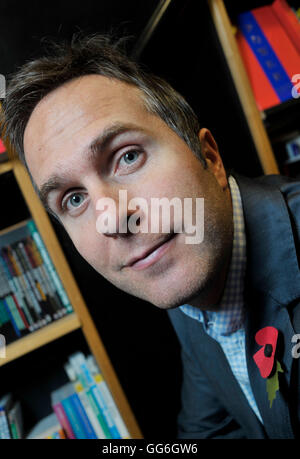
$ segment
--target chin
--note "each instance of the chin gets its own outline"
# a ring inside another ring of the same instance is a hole
[[[158,297],[158,292],[156,292],[155,298],[151,298],[147,300],[155,306],[161,309],[172,309],[187,304],[191,301],[196,297],[199,297],[199,279],[195,279],[195,283],[190,284],[187,286],[186,284],[180,288],[178,288],[178,285],[172,289],[165,289]]]

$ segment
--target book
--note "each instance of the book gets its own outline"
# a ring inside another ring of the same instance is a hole
[[[292,42],[299,53],[300,53],[300,24],[298,19],[295,13],[285,0],[275,0],[271,6],[274,13]]]
[[[65,315],[67,313],[67,309],[64,306],[57,293],[56,288],[49,275],[46,268],[38,249],[35,243],[31,237],[27,237],[24,241],[24,247],[30,261],[32,268],[36,273],[37,276],[41,279],[40,282],[44,289],[47,293],[51,302],[55,303],[59,316]]]
[[[4,410],[0,408],[0,439],[9,439],[11,438],[9,428],[7,419],[6,414]]]
[[[73,311],[69,300],[46,249],[33,221],[31,220],[18,228],[1,235],[0,240],[0,332],[5,338],[7,344],[28,334]]]
[[[73,309],[68,298],[57,273],[44,244],[35,224],[33,220],[32,220],[27,223],[27,226],[39,250],[41,256],[47,268],[51,278],[64,305],[67,309],[68,312],[73,312]]]
[[[281,64],[282,68],[288,76],[289,80],[291,80],[292,76],[299,73],[300,63],[300,55],[297,49],[279,20],[273,9],[272,5],[253,9],[252,13],[258,25],[263,32],[266,38]],[[269,73],[268,78],[272,77]]]
[[[75,390],[79,397],[92,425],[98,439],[103,439],[107,438],[104,430],[103,429],[102,424],[97,416],[98,412],[94,408],[93,404],[90,403],[90,399],[88,394],[89,388],[84,386],[80,381],[72,367],[68,362],[64,367],[67,375],[72,383]]]
[[[6,280],[10,287],[12,292],[14,292],[20,306],[23,310],[29,324],[29,330],[32,331],[39,327],[35,313],[32,308],[26,297],[25,287],[23,285],[21,281],[15,272],[4,252],[0,248],[0,270],[5,272]]]
[[[70,439],[76,439],[76,437],[68,418],[65,412],[61,403],[55,395],[52,400],[52,407],[54,411],[61,426],[66,434],[67,438]]]
[[[6,274],[7,284],[10,285],[9,278],[9,271],[10,271],[12,278],[15,282],[15,285],[11,284],[11,289],[17,293],[17,290],[13,290],[17,283],[24,299],[24,304],[28,305],[28,310],[30,310],[30,317],[34,317],[37,328],[41,327],[44,323],[41,317],[35,304],[34,298],[28,284],[25,279],[22,273],[18,269],[16,265],[12,256],[9,256],[6,245],[0,249],[0,254],[1,258],[0,261],[4,270]],[[28,318],[29,321],[29,315]]]
[[[13,266],[15,270],[16,275],[19,275],[25,285],[25,289],[35,311],[37,316],[41,320],[41,325],[45,325],[51,321],[50,317],[43,312],[41,306],[39,302],[40,298],[34,285],[31,284],[31,279],[28,272],[24,271],[24,269],[12,244],[10,244],[1,250],[5,251],[8,258]]]
[[[68,419],[74,433],[77,439],[96,439],[97,437],[88,417],[77,394],[74,389],[72,383],[68,383],[63,386],[55,391],[51,393],[51,401],[53,408],[57,403],[61,403],[63,409]]]
[[[118,439],[122,438],[111,412],[110,406],[107,402],[107,390],[105,390],[105,385],[100,383],[105,381],[100,376],[100,380],[96,382],[90,370],[86,360],[84,354],[80,352],[76,352],[70,356],[69,361],[73,368],[76,374],[82,383],[83,387],[90,388],[91,396],[96,403],[102,415],[109,430],[110,436],[114,439]]]
[[[0,163],[1,163],[8,160],[8,156],[5,145],[4,144],[2,140],[0,138]]]
[[[85,371],[84,356],[82,353],[78,352],[73,354],[69,358],[69,362],[73,369],[80,382],[86,391],[87,395],[99,421],[106,437],[106,438],[110,439],[115,437],[120,438],[117,432],[115,433],[115,428],[109,417],[104,403],[103,403],[101,395],[92,378],[87,369]]]
[[[300,55],[282,26],[271,6],[264,6],[242,13],[238,17],[238,24],[239,30],[236,36],[239,49],[246,68],[256,101],[259,109],[264,110],[294,97],[292,93],[293,87],[292,76],[299,73],[300,63]]]
[[[59,301],[57,301],[57,297],[54,292],[52,292],[51,288],[48,284],[47,280],[44,276],[39,266],[36,265],[32,256],[31,257],[30,249],[28,246],[28,239],[26,240],[19,241],[18,246],[22,253],[24,258],[27,264],[28,270],[32,271],[32,274],[37,287],[40,292],[42,297],[42,301],[47,303],[49,307],[50,312],[52,312],[54,319],[60,318],[67,313],[67,309],[63,307]]]
[[[12,393],[8,393],[1,397],[0,402],[0,439],[10,439],[11,435],[9,427],[9,423],[7,417],[8,410],[10,409],[12,402]]]
[[[15,439],[22,439],[24,435],[23,422],[22,412],[21,409],[21,405],[19,401],[16,401],[13,405],[8,411],[7,416],[10,428],[12,438]]]
[[[93,355],[89,354],[86,359],[87,365],[94,379],[96,384],[101,392],[106,405],[121,438],[124,439],[129,439],[130,435],[128,430],[122,418],[118,409],[105,380],[99,368]]]
[[[273,106],[280,104],[280,100],[274,89],[263,70],[253,51],[241,31],[239,29],[236,34],[236,38],[239,50],[246,70],[257,106],[260,111],[265,110]]]
[[[39,303],[40,307],[44,314],[47,321],[50,322],[60,317],[57,313],[57,309],[47,296],[47,293],[43,284],[43,281],[39,277],[36,271],[34,271],[32,267],[29,259],[25,249],[23,241],[19,241],[11,246],[14,251],[19,262],[22,267],[24,274],[27,276],[32,290]]]
[[[18,332],[15,329],[11,320],[11,317],[8,312],[4,303],[3,299],[0,298],[0,332],[2,337],[4,337],[5,343],[5,344],[9,344],[11,342],[19,338]],[[1,338],[2,342],[3,338]]]
[[[20,318],[16,316],[15,312],[9,305],[7,301],[9,297],[9,291],[6,284],[1,272],[0,273],[0,293],[1,305],[9,319],[13,327],[15,334],[18,338],[22,336],[22,330],[23,328],[21,323],[20,325]],[[6,340],[8,340],[8,337],[6,337]]]

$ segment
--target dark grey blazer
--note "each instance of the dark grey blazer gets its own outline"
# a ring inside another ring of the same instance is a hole
[[[179,438],[292,438],[300,436],[300,411],[299,404],[300,380],[298,359],[292,358],[291,350],[294,345],[291,341],[293,335],[300,332],[300,182],[276,175],[264,176],[253,180],[233,174],[239,186],[243,204],[247,244],[247,262],[245,291],[246,313],[246,349],[248,372],[254,396],[264,422],[263,426],[254,413],[233,374],[220,345],[206,334],[201,324],[185,315],[179,308],[167,311],[181,344],[183,369],[182,408],[178,418]],[[255,341],[255,332],[266,326],[272,326],[278,329],[279,333],[276,355],[284,370],[280,376],[280,389],[270,409],[266,388],[266,380],[262,378],[252,356],[260,348]]]

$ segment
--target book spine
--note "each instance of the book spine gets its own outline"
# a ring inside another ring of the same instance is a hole
[[[5,338],[6,345],[14,341],[19,338],[19,337],[11,320],[11,317],[5,305],[3,300],[0,294],[0,301],[1,319],[1,323],[2,323],[0,331],[1,333]]]
[[[74,432],[68,419],[61,403],[57,403],[52,407],[56,415],[61,426],[64,430],[66,434],[69,439],[75,439],[76,437]]]
[[[10,318],[10,321],[13,327],[18,338],[20,338],[21,337],[21,333],[19,328],[18,327],[14,317],[13,316],[7,303],[5,298],[2,298],[2,303],[6,310]]]
[[[263,111],[273,106],[280,104],[280,100],[263,70],[260,65],[256,57],[248,43],[243,35],[239,29],[236,34],[236,39],[238,46],[252,89],[255,100],[259,110]]]
[[[25,248],[25,245],[23,241],[19,241],[18,246],[27,265],[27,269],[31,271],[34,279],[35,284],[41,295],[43,302],[49,305],[49,309],[53,319],[55,320],[61,317],[61,315],[58,311],[59,309],[56,305],[54,301],[51,300],[50,293],[44,280],[40,274],[40,271],[33,265],[31,260]]]
[[[101,425],[97,417],[97,414],[93,409],[85,390],[79,382],[74,382],[73,385],[75,390],[78,395],[85,410],[88,416],[98,439],[105,439],[106,437]]]
[[[9,427],[6,415],[5,410],[4,410],[0,408],[0,439],[10,439],[11,437],[9,429]]]
[[[120,439],[121,437],[119,432],[110,413],[107,405],[100,389],[95,383],[94,379],[91,374],[85,362],[80,363],[80,367],[86,379],[87,383],[91,389],[94,396],[99,407],[103,414],[105,420],[107,424],[111,435],[113,439]]]
[[[113,438],[112,437],[110,433],[109,429],[101,411],[94,395],[91,389],[89,389],[85,391],[94,412],[103,431],[104,437],[104,438],[109,439]]]
[[[36,243],[40,253],[44,261],[50,275],[53,281],[59,295],[62,301],[68,312],[73,312],[73,309],[70,303],[65,291],[49,256],[46,248],[38,232],[34,222],[30,220],[27,225],[31,233],[33,238]]]
[[[6,323],[10,321],[10,317],[7,312],[5,308],[2,304],[2,299],[0,299],[0,320],[1,326],[5,325]]]
[[[12,276],[10,271],[6,265],[2,257],[0,255],[0,269],[2,274],[9,286],[15,302],[21,316],[25,324],[29,331],[33,331],[33,322],[30,315],[26,305],[24,303],[17,286]]]
[[[17,326],[19,328],[20,332],[22,332],[26,330],[26,328],[21,316],[20,316],[19,312],[11,295],[9,294],[4,298],[9,308]]]
[[[11,433],[13,439],[19,439],[19,438],[16,426],[14,422],[13,421],[8,425],[10,425],[10,429]]]
[[[28,264],[26,259],[25,259],[21,250],[17,243],[16,245],[10,246],[13,254],[18,264],[20,270],[22,270],[24,276],[27,278],[30,288],[38,303],[40,308],[39,309],[41,315],[45,318],[48,323],[52,321],[51,313],[50,315],[48,308],[45,311],[43,308],[46,299],[43,292],[39,289],[34,279],[31,268]]]
[[[23,430],[23,422],[22,418],[20,402],[18,402],[8,411],[7,416],[10,427],[11,434],[14,439],[20,439],[22,438]]]
[[[38,326],[36,323],[36,316],[32,314],[30,310],[30,306],[28,306],[26,298],[21,285],[20,284],[19,280],[11,266],[9,262],[5,258],[5,256],[2,252],[0,255],[0,266],[2,266],[3,270],[6,274],[7,279],[12,291],[13,291],[18,301],[20,306],[23,310],[23,311],[26,316],[27,320],[30,325],[29,330],[34,331]]]
[[[44,321],[39,312],[40,308],[31,290],[27,280],[19,269],[19,268],[12,255],[9,251],[8,247],[2,248],[1,253],[7,264],[10,264],[15,276],[19,279],[21,285],[26,299],[28,304],[30,304],[31,310],[34,311],[34,314],[37,320],[38,327],[46,325],[46,321]]]
[[[85,430],[86,438],[91,439],[97,439],[97,437],[92,425],[82,404],[80,398],[76,392],[75,393],[71,395],[71,401],[75,409],[78,413],[78,415],[80,419],[84,429]]]
[[[129,439],[130,435],[128,430],[117,408],[113,398],[101,373],[93,375],[94,379],[102,395],[103,399],[112,418],[112,421],[115,425],[117,429],[119,436],[123,439]]]
[[[266,6],[257,8],[252,11],[255,20],[261,30],[262,30],[267,41],[270,45],[278,59],[283,70],[284,69],[288,77],[290,86],[292,86],[291,79],[293,75],[299,73],[300,61],[300,56],[292,42],[279,21],[271,6]],[[280,69],[276,69],[275,79],[279,87],[284,82],[277,79],[282,75],[276,72]],[[271,70],[270,74],[274,74],[273,68]]]
[[[281,102],[283,102],[292,98],[292,84],[289,76],[271,45],[265,35],[266,30],[263,31],[257,20],[253,10],[252,12],[246,12],[239,15],[238,20],[238,26],[256,57],[260,65]],[[262,8],[257,9],[261,10]]]
[[[276,15],[278,20],[293,43],[297,50],[300,55],[300,24],[296,15],[294,12],[285,0],[275,0],[271,6],[275,15]]]
[[[41,298],[39,293],[35,286],[29,273],[25,270],[23,265],[16,251],[12,246],[8,246],[8,254],[9,256],[16,266],[18,271],[22,276],[26,285],[29,296],[32,298],[32,301],[37,313],[45,325],[51,321],[50,317],[44,314],[40,304]]]
[[[82,370],[80,364],[85,361],[84,355],[80,353],[76,353],[69,357],[69,363],[80,383],[86,392],[88,398],[96,416],[100,424],[106,438],[110,439],[112,436],[108,425],[106,420],[102,409],[97,400],[97,396],[95,392],[96,387],[94,383],[90,385],[88,379]],[[68,370],[67,373],[69,375]]]
[[[74,406],[72,402],[70,397],[67,398],[61,401],[61,403],[70,423],[77,439],[85,439],[87,438],[86,433],[81,423],[77,413],[74,408]]]
[[[31,261],[32,266],[35,268],[37,273],[41,280],[41,283],[44,283],[45,289],[48,293],[50,300],[54,303],[58,313],[60,317],[66,314],[68,310],[64,306],[57,293],[55,286],[51,280],[45,267],[43,261],[36,245],[34,241],[31,237],[27,237],[25,244],[25,249]]]
[[[1,269],[0,274],[0,294],[3,300],[3,304],[6,310],[19,338],[21,336],[21,332],[26,328],[21,318],[13,300],[12,299],[10,293],[10,288],[8,283],[4,276],[4,273]]]

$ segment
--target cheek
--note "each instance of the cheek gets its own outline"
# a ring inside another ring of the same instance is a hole
[[[106,258],[107,251],[104,236],[97,233],[95,224],[85,224],[83,227],[79,226],[75,228],[74,226],[65,227],[76,249],[83,258],[93,267],[98,271],[102,268],[109,265]]]

